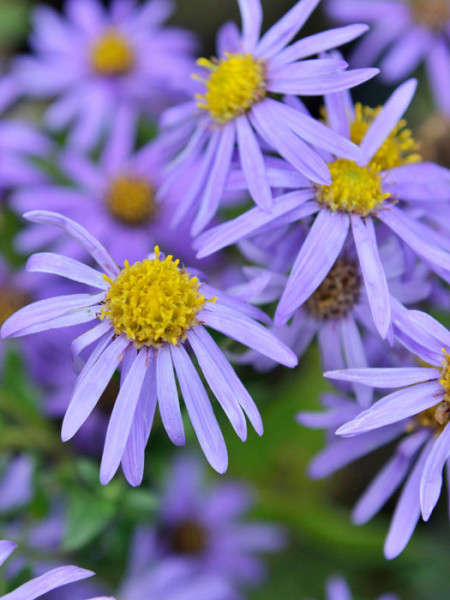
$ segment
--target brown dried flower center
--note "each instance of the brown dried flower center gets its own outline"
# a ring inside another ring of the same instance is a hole
[[[414,20],[419,24],[434,30],[439,31],[443,30],[448,20],[450,20],[450,4],[449,0],[411,0],[412,4],[412,12]]]
[[[351,311],[353,307],[358,301],[360,296],[361,282],[359,273],[355,263],[347,259],[339,258],[336,262],[322,283],[307,301],[305,306],[309,313],[314,317],[321,320],[339,319]]]
[[[171,550],[178,554],[183,554],[196,555],[200,554],[206,549],[208,542],[208,533],[203,525],[194,520],[186,519],[175,526],[169,533],[169,545]]]

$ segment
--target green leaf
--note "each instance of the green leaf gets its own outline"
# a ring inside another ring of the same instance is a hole
[[[66,551],[73,551],[82,548],[100,534],[104,530],[115,515],[117,511],[117,504],[109,502],[102,497],[97,497],[90,493],[78,490],[73,492],[72,496],[70,500],[63,543],[63,549]]]
[[[1,46],[3,47],[20,42],[26,37],[29,26],[29,2],[25,0],[2,0],[0,7],[0,34]]]

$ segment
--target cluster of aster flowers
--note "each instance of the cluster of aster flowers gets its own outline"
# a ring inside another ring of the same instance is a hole
[[[246,364],[261,373],[281,365],[293,369],[317,337],[323,373],[337,388],[322,397],[325,413],[300,412],[296,419],[306,427],[328,429],[327,446],[311,461],[309,476],[319,479],[395,440],[394,452],[367,488],[352,514],[355,524],[367,523],[401,487],[385,546],[386,559],[402,553],[421,517],[427,522],[440,497],[445,467],[450,474],[450,331],[429,312],[450,310],[450,152],[441,131],[450,131],[450,9],[447,1],[327,0],[326,10],[341,26],[302,37],[301,30],[321,0],[298,0],[279,21],[264,31],[261,0],[238,0],[242,24],[227,23],[218,31],[215,57],[194,59],[199,47],[192,33],[165,24],[173,9],[171,0],[111,0],[107,9],[97,0],[66,0],[62,14],[44,6],[34,9],[29,53],[13,59],[0,85],[0,111],[37,99],[47,107],[39,123],[5,118],[0,123],[0,188],[7,199],[7,214],[16,223],[11,252],[26,259],[26,272],[13,270],[0,255],[0,318],[2,338],[27,338],[19,347],[29,373],[42,391],[44,420],[62,420],[61,439],[99,462],[100,484],[113,487],[119,469],[132,489],[142,485],[161,428],[176,447],[193,446],[192,431],[208,463],[219,475],[226,472],[229,458],[219,409],[244,443],[249,423],[260,437],[266,425],[239,369]],[[243,484],[203,485],[200,463],[180,448],[178,460],[167,471],[155,522],[134,530],[128,568],[116,595],[127,600],[142,598],[230,600],[242,598],[242,587],[261,581],[264,570],[256,554],[276,551],[284,545],[284,531],[273,525],[242,520],[252,503]],[[424,58],[440,117],[437,139],[417,138],[404,118],[416,92],[417,80],[407,78]],[[13,600],[32,600],[61,587],[89,577],[92,572],[59,565],[1,597]],[[0,484],[0,511],[26,503],[35,466],[23,457],[13,457]],[[353,101],[363,83],[376,78],[398,85],[380,107]],[[345,581],[333,578],[328,585],[329,600],[351,598]],[[0,542],[0,564],[14,551],[13,542]],[[339,47],[357,40],[347,64]],[[0,350],[1,370],[10,346],[3,340]],[[86,591],[104,600],[107,587]],[[318,111],[309,101],[319,96]]]

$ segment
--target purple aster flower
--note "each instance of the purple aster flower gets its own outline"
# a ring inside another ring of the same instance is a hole
[[[413,532],[421,513],[424,520],[428,520],[440,494],[443,480],[442,471],[450,455],[450,332],[427,314],[416,311],[404,311],[403,317],[409,325],[409,336],[405,336],[402,342],[429,366],[419,367],[356,369],[327,372],[325,376],[341,381],[349,381],[376,388],[400,388],[361,412],[354,406],[345,413],[334,410],[334,422],[329,425],[334,428],[345,420],[336,433],[349,439],[339,440],[333,439],[329,449],[316,459],[312,467],[312,474],[323,476],[397,437],[404,434],[395,454],[373,482],[359,503],[354,517],[357,522],[365,522],[377,512],[406,478],[406,482],[397,505],[385,546],[386,558],[393,558],[403,550]],[[326,416],[322,426],[328,421]]]
[[[339,576],[334,576],[327,580],[326,585],[326,600],[352,600],[353,597],[350,589],[345,579]],[[392,594],[384,594],[377,599],[379,600],[398,600],[398,597]]]
[[[154,115],[170,102],[184,97],[182,82],[189,76],[193,63],[191,56],[194,46],[192,35],[187,32],[173,28],[164,28],[163,23],[171,14],[173,6],[171,0],[150,0],[141,6],[134,0],[112,0],[109,12],[104,9],[100,0],[67,0],[65,18],[46,6],[34,10],[31,46],[36,55],[17,58],[14,67],[14,74],[23,92],[34,97],[57,98],[45,115],[46,124],[54,130],[72,127],[70,139],[72,145],[90,149],[116,120],[134,123],[139,115],[146,111]]]
[[[72,583],[91,577],[95,573],[73,566],[67,566],[54,569],[22,585],[15,590],[5,595],[1,596],[2,600],[34,600],[43,596],[47,593],[66,585]],[[1,566],[16,549],[16,545],[10,541],[2,540],[0,543],[0,564]]]
[[[268,320],[263,312],[199,281],[169,256],[163,259],[156,246],[155,255],[120,269],[104,247],[81,226],[57,213],[34,211],[25,216],[30,221],[60,227],[87,250],[104,273],[65,256],[48,253],[33,255],[28,262],[28,270],[55,274],[83,283],[100,291],[93,293],[67,295],[36,302],[15,313],[2,326],[2,337],[17,337],[56,328],[96,321],[96,325],[74,341],[72,354],[76,357],[85,348],[96,342],[95,348],[81,371],[62,426],[63,441],[72,438],[91,413],[115,371],[121,364],[121,385],[107,430],[100,475],[102,483],[110,482],[121,462],[128,481],[137,486],[142,480],[145,448],[149,437],[157,403],[168,435],[175,444],[183,445],[185,441],[174,370],[191,420],[204,453],[214,468],[223,474],[227,467],[227,453],[225,443],[203,384],[184,344],[188,342],[210,387],[241,439],[245,441],[247,433],[245,413],[258,433],[262,434],[261,418],[253,401],[204,325],[212,328],[291,367],[297,364],[296,356],[271,333],[254,319]]]
[[[244,584],[256,584],[263,579],[265,571],[259,554],[278,551],[284,546],[284,536],[280,528],[263,522],[249,521],[247,515],[253,504],[252,495],[247,487],[236,482],[221,482],[207,486],[201,463],[192,457],[176,460],[166,478],[165,489],[162,494],[160,512],[154,525],[147,528],[140,527],[135,534],[130,564],[132,580],[145,572],[152,560],[161,561],[170,557],[184,562],[192,575],[215,576],[222,579],[238,590]]]
[[[380,77],[387,83],[398,83],[411,74],[421,62],[425,64],[437,106],[441,112],[450,116],[450,99],[448,91],[450,87],[450,5],[448,0],[371,0],[327,0],[326,7],[329,15],[340,23],[367,22],[371,27],[369,32],[353,51],[350,60],[352,66],[366,66],[378,63],[381,71]]]
[[[300,357],[306,350],[317,334],[324,370],[340,369],[346,367],[367,367],[369,363],[366,348],[369,341],[378,336],[370,311],[370,304],[362,280],[354,247],[347,245],[323,281],[302,307],[298,309],[290,323],[271,330]],[[390,294],[399,302],[409,305],[422,301],[430,295],[432,287],[427,280],[429,273],[425,266],[414,261],[406,260],[398,240],[389,235],[380,247],[380,256],[389,286]],[[251,281],[229,290],[241,299],[255,303],[273,302],[283,293],[287,277],[261,268],[249,270],[252,274],[256,271]],[[251,350],[234,357],[237,362],[254,365],[261,370],[268,370],[277,364],[255,351]],[[372,403],[372,389],[356,384],[354,390],[360,403],[367,406]],[[266,252],[272,252],[272,261],[276,261],[277,248],[269,245]],[[285,232],[283,239],[287,240],[290,232]]]
[[[157,240],[163,245],[168,246],[191,265],[194,259],[188,231],[189,223],[184,224],[172,232],[167,225],[183,191],[184,182],[180,181],[162,206],[156,199],[156,194],[163,181],[163,173],[166,163],[158,144],[151,143],[135,152],[133,148],[135,139],[134,127],[126,120],[121,123],[116,122],[115,135],[110,137],[105,144],[98,163],[77,149],[62,152],[58,159],[60,174],[67,184],[46,181],[41,185],[21,185],[11,199],[12,206],[19,214],[31,210],[38,209],[63,211],[66,216],[89,228],[98,240],[107,247],[115,260],[121,264],[125,259],[134,262],[151,251]],[[84,257],[82,248],[53,227],[46,227],[31,225],[18,235],[15,243],[21,252],[33,252],[43,247],[56,246],[58,250],[80,260]]]
[[[163,135],[161,141],[175,153],[181,151],[171,166],[165,189],[182,176],[192,163],[198,161],[198,169],[174,217],[174,222],[178,224],[191,209],[197,214],[191,231],[196,235],[211,221],[219,206],[233,158],[235,153],[244,172],[247,188],[257,205],[264,211],[271,210],[273,205],[272,192],[263,156],[263,148],[267,146],[293,162],[301,173],[317,183],[330,184],[330,174],[326,164],[314,146],[356,161],[361,156],[353,144],[318,121],[293,109],[274,97],[279,94],[319,95],[353,87],[374,76],[377,71],[372,69],[348,71],[341,58],[307,58],[352,40],[366,31],[365,26],[355,25],[319,33],[290,44],[321,0],[301,0],[277,23],[261,36],[262,10],[260,0],[238,0],[242,21],[242,33],[233,22],[220,30],[217,40],[217,59],[199,59],[198,64],[203,70],[203,75],[196,74],[197,86],[195,99],[168,110],[162,117]]]
[[[362,156],[358,163],[346,159],[327,157],[333,181],[331,185],[311,185],[294,166],[286,163],[284,167],[272,166],[270,174],[272,187],[291,191],[276,197],[273,213],[268,213],[256,207],[233,220],[218,226],[203,234],[197,239],[198,257],[207,256],[224,247],[256,234],[262,234],[315,215],[309,232],[303,244],[299,248],[275,316],[275,323],[282,326],[322,283],[338,257],[351,232],[373,318],[380,335],[387,337],[391,322],[391,305],[386,277],[379,254],[375,218],[395,234],[446,281],[450,281],[450,248],[448,236],[433,229],[421,220],[422,208],[417,209],[415,204],[427,201],[427,214],[443,205],[448,209],[450,194],[450,171],[433,163],[421,163],[415,143],[402,117],[414,94],[416,81],[408,81],[397,89],[382,108],[372,109],[353,104],[347,91],[329,95],[325,98],[327,117],[331,127],[359,144]],[[240,186],[239,175],[232,185]]]

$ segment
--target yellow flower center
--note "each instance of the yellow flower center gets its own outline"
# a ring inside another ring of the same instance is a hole
[[[346,315],[359,300],[361,282],[357,267],[354,262],[343,258],[339,258],[334,265],[322,283],[307,301],[305,306],[309,313],[314,317],[321,320],[337,319]]]
[[[137,226],[147,223],[156,211],[155,191],[146,180],[130,176],[120,176],[115,179],[111,185],[107,195],[107,205],[110,212],[117,220],[130,226]]]
[[[439,31],[443,30],[450,19],[450,4],[448,0],[411,0],[413,19],[419,24],[434,30]]]
[[[437,434],[440,434],[448,423],[450,423],[450,353],[443,349],[444,358],[442,364],[439,381],[444,390],[444,399],[436,405],[420,413],[416,418],[419,425],[435,429]],[[423,365],[428,367],[431,365]]]
[[[91,47],[90,57],[93,70],[99,74],[108,76],[121,75],[128,73],[134,65],[135,56],[132,48],[124,36],[112,29],[103,34]]]
[[[198,65],[210,71],[209,78],[193,77],[205,83],[206,89],[205,93],[196,95],[198,107],[209,112],[213,121],[219,124],[224,124],[243,114],[250,109],[252,105],[266,97],[265,63],[248,53],[225,53],[225,58],[218,61],[202,58],[197,61]]]
[[[200,283],[196,277],[191,277],[179,264],[179,260],[173,260],[173,256],[168,256],[162,261],[159,257],[159,248],[155,247],[156,258],[134,263],[131,267],[126,261],[124,268],[114,281],[105,275],[105,279],[110,285],[100,317],[111,321],[116,335],[125,334],[137,347],[150,346],[157,348],[166,343],[176,344],[185,341],[187,331],[198,323],[196,316],[208,300],[199,292]]]
[[[355,162],[344,159],[339,159],[329,165],[332,182],[329,186],[317,186],[317,192],[316,197],[318,202],[334,211],[357,213],[362,216],[366,216],[376,209],[380,207],[390,194],[383,191],[381,176],[370,168],[358,166]]]
[[[450,353],[443,349],[444,358],[443,360],[441,372],[440,383],[444,389],[445,393],[445,400],[450,403]]]
[[[370,162],[368,166],[374,170],[379,171],[386,170],[406,164],[414,163],[420,161],[419,146],[414,139],[411,132],[407,127],[407,123],[405,119],[401,119],[385,140]],[[382,107],[373,108],[356,103],[355,106],[355,118],[351,125],[351,140],[359,146],[373,121],[380,112]]]
[[[10,316],[29,303],[29,299],[25,293],[8,287],[3,287],[0,291],[0,325],[2,325]]]

